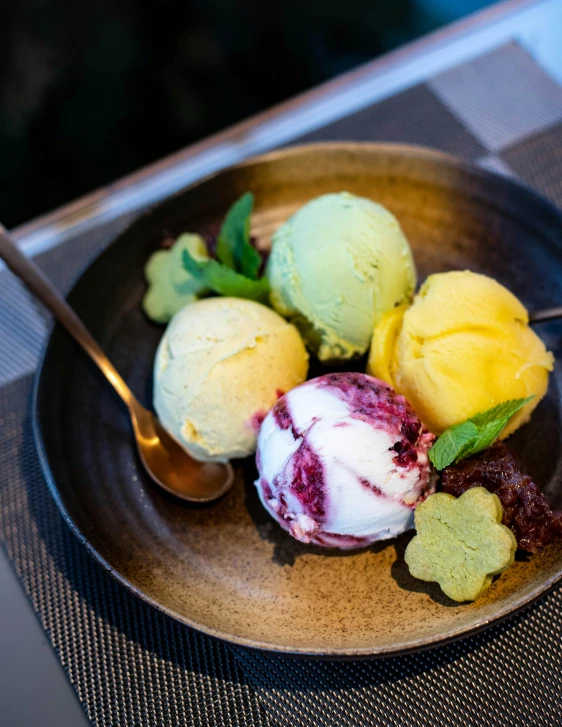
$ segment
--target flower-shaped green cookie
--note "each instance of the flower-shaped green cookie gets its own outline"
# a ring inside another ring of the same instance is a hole
[[[149,286],[148,290],[143,300],[143,308],[148,317],[158,323],[167,323],[173,315],[186,305],[205,293],[209,292],[203,283],[190,274],[184,267],[182,257],[186,248],[196,260],[203,260],[208,258],[207,248],[203,240],[199,235],[189,234],[182,234],[174,243],[169,250],[160,250],[152,254],[145,267],[145,276]]]
[[[481,487],[466,490],[458,499],[446,493],[433,494],[417,507],[415,514],[416,535],[406,548],[405,559],[413,576],[422,580],[438,582],[445,594],[455,601],[476,600],[491,584],[492,576],[506,570],[513,562],[517,544],[512,531],[501,524],[502,508],[498,497]]]

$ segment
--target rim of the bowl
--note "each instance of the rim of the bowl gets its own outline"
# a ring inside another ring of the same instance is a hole
[[[46,339],[34,377],[32,400],[32,428],[42,470],[52,496],[67,525],[92,557],[114,578],[130,592],[169,617],[197,631],[220,641],[249,649],[290,657],[336,659],[362,659],[404,655],[445,645],[478,633],[528,607],[551,590],[562,578],[562,570],[544,581],[529,594],[520,596],[501,608],[491,617],[480,620],[473,624],[452,629],[446,634],[407,640],[394,645],[329,649],[287,646],[226,633],[195,621],[167,607],[133,584],[108,562],[88,540],[67,510],[56,483],[50,464],[42,433],[39,408],[39,398],[43,375],[54,332],[57,326],[55,321]],[[473,165],[450,154],[418,145],[378,142],[319,142],[290,147],[251,157],[237,164],[207,175],[146,210],[129,225],[97,256],[84,267],[73,283],[68,296],[79,286],[90,266],[153,213],[172,199],[228,171],[275,161],[288,156],[296,156],[314,151],[348,151],[393,152],[399,155],[406,154],[441,162],[474,177],[480,177],[509,187],[518,193],[527,195],[545,212],[551,215],[562,225],[562,213],[549,201],[527,186]]]

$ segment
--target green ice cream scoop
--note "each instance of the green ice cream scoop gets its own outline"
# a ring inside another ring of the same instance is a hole
[[[310,201],[275,232],[267,272],[271,288],[271,304],[282,315],[292,320],[300,330],[309,348],[316,352],[321,361],[345,360],[364,354],[369,347],[374,327],[384,313],[408,299],[414,293],[416,274],[411,250],[396,218],[382,206],[370,200],[343,192],[338,194],[327,194]]]
[[[202,260],[208,258],[207,248],[203,240],[199,235],[191,234],[182,234],[174,243],[169,250],[160,250],[152,254],[147,263],[144,270],[146,279],[149,287],[143,300],[143,309],[149,318],[158,323],[166,323],[184,306],[195,301],[200,296],[209,292],[205,285],[184,269],[182,258],[183,252],[186,248],[195,259]]]

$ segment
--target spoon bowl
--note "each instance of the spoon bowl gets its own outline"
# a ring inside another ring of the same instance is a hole
[[[211,462],[199,462],[188,456],[183,448],[167,432],[154,414],[135,402],[132,419],[138,452],[143,465],[154,481],[167,491],[176,496],[192,502],[210,502],[220,497],[230,489],[234,475],[230,464]]]

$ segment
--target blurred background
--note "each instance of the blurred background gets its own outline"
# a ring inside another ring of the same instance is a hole
[[[0,0],[0,220],[10,228],[227,126],[467,14],[492,3],[488,0],[284,0],[275,4],[259,0]]]

